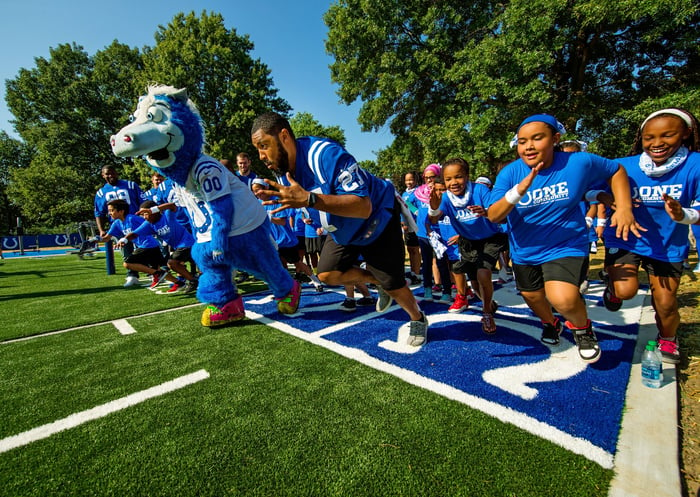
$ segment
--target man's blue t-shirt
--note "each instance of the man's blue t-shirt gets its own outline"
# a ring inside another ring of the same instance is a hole
[[[129,213],[134,214],[138,211],[142,200],[142,192],[138,185],[132,181],[124,180],[119,179],[114,186],[107,183],[100,188],[95,195],[94,204],[94,217],[101,217],[107,215],[107,203],[113,200],[121,199],[126,201],[129,205]]]
[[[161,217],[156,223],[145,222],[133,231],[136,235],[151,236],[155,236],[162,240],[174,249],[187,248],[192,247],[195,242],[194,238],[177,220],[174,212],[168,210],[161,213]]]
[[[338,143],[328,139],[313,137],[303,137],[296,140],[297,147],[294,179],[306,190],[315,193],[335,195],[355,195],[361,197],[369,197],[372,207],[372,211],[368,219],[345,217],[321,211],[320,216],[322,225],[339,245],[367,245],[373,242],[383,231],[392,216],[395,199],[395,190],[392,184],[376,177],[362,169],[354,158]],[[283,184],[287,184],[287,177],[279,179]]]
[[[131,214],[126,214],[124,221],[117,219],[113,219],[107,234],[119,238],[121,238],[137,230],[141,225],[145,223],[144,219],[138,216]],[[135,247],[144,249],[151,248],[159,248],[160,246],[159,242],[151,235],[143,235],[139,234],[133,241]]]
[[[606,227],[604,234],[605,247],[609,249],[624,249],[640,255],[667,262],[682,262],[687,258],[689,249],[688,234],[689,226],[672,220],[665,210],[663,197],[664,193],[677,200],[684,207],[692,207],[695,202],[700,202],[700,153],[690,152],[684,163],[661,177],[648,177],[639,166],[640,155],[617,159],[625,168],[629,177],[634,208],[633,213],[639,225],[647,229],[639,239],[631,233],[626,241],[616,237],[614,227]]]
[[[589,250],[587,227],[580,203],[591,186],[609,179],[620,167],[618,162],[584,152],[571,153],[555,152],[552,165],[538,173],[531,186],[521,200],[507,216],[507,229],[510,241],[511,257],[514,263],[524,265],[537,265],[564,257],[579,256],[588,256]],[[490,199],[491,204],[504,197],[505,193],[529,174],[532,169],[519,159],[504,167],[498,175]]]
[[[466,239],[471,240],[482,240],[488,238],[500,232],[499,226],[489,221],[487,217],[478,215],[469,210],[467,206],[478,205],[486,208],[490,202],[491,190],[484,185],[476,183],[467,182],[467,190],[462,197],[469,195],[466,204],[462,207],[455,207],[447,194],[442,195],[441,203],[439,208],[445,215],[449,217],[453,228],[457,234]]]

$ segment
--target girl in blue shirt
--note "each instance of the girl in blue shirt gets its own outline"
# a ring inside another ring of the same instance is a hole
[[[626,168],[629,175],[632,196],[635,201],[635,216],[645,232],[642,238],[618,239],[611,228],[606,228],[604,235],[606,250],[605,265],[609,281],[604,294],[604,305],[610,310],[619,310],[623,301],[636,296],[639,287],[638,270],[641,265],[648,274],[658,331],[658,343],[664,362],[678,364],[680,357],[676,335],[680,320],[677,298],[677,293],[683,269],[682,263],[687,258],[689,247],[688,237],[689,225],[697,223],[700,216],[693,204],[700,201],[700,165],[698,121],[690,112],[675,107],[654,112],[645,119],[638,131],[631,156],[617,160]]]
[[[449,311],[460,312],[467,307],[466,287],[467,283],[465,274],[468,275],[475,292],[480,295],[483,305],[482,330],[490,334],[495,333],[496,327],[493,315],[498,305],[492,300],[493,294],[492,272],[504,247],[504,234],[500,232],[499,227],[488,220],[484,206],[489,204],[490,191],[486,185],[469,182],[469,167],[465,159],[455,158],[447,161],[443,167],[443,177],[447,190],[441,198],[435,190],[431,195],[430,202],[431,206],[430,215],[435,221],[444,216],[449,217],[453,227],[459,236],[460,261],[452,267],[458,293]]]
[[[586,223],[580,205],[590,187],[600,181],[609,181],[615,196],[617,209],[610,219],[617,235],[629,239],[630,231],[636,236],[640,236],[633,214],[627,174],[618,163],[586,152],[566,153],[556,150],[561,137],[556,118],[545,113],[527,117],[520,125],[517,132],[517,148],[519,159],[505,166],[498,175],[491,196],[488,218],[495,224],[507,220],[511,254],[517,287],[530,309],[543,323],[542,343],[557,345],[563,324],[552,313],[552,306],[566,319],[566,327],[572,332],[581,359],[587,362],[596,362],[600,356],[600,348],[578,288],[587,274],[589,248]]]

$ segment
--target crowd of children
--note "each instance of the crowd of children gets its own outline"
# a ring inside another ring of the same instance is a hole
[[[512,143],[519,158],[501,168],[493,182],[484,176],[471,181],[469,163],[459,156],[404,175],[402,222],[408,266],[405,276],[408,284],[422,286],[423,298],[448,304],[448,312],[464,312],[471,297],[481,299],[483,332],[495,334],[498,305],[493,299],[495,273],[503,283],[513,275],[518,292],[542,325],[541,342],[556,347],[564,330],[571,333],[583,362],[596,362],[602,353],[581,295],[586,292],[590,253],[598,251],[599,244],[605,248],[603,304],[613,312],[638,293],[640,266],[648,273],[657,326],[659,347],[665,361],[675,363],[680,360],[676,332],[679,322],[677,294],[682,272],[687,266],[690,227],[697,241],[700,232],[700,170],[698,122],[690,112],[673,108],[653,112],[640,125],[631,156],[612,160],[586,152],[586,144],[577,140],[560,141],[564,128],[552,115],[538,114],[527,117],[519,125]],[[167,293],[190,292],[196,289],[198,272],[189,253],[195,241],[183,210],[178,207],[165,180],[156,173],[152,176],[153,188],[143,194],[137,212],[124,197],[105,201],[112,222],[108,231],[100,229],[102,242],[117,237],[119,247],[133,242],[135,249],[123,258],[128,271],[150,274],[153,289],[164,279],[172,283]],[[317,275],[320,255],[328,234],[321,220],[321,213],[312,207],[316,197],[309,194],[308,207],[282,209],[268,185],[282,186],[254,176],[247,154],[240,154],[237,175],[263,203],[273,226],[271,232],[283,264],[293,264],[297,279],[311,282],[317,291],[325,290]],[[385,309],[392,300],[379,286],[379,302],[371,295],[372,281],[344,282],[345,296],[338,308],[349,313],[359,306],[376,306],[378,311]],[[423,344],[428,336],[424,333],[416,343]]]

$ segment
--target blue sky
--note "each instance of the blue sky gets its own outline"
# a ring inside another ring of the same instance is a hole
[[[288,101],[294,112],[309,112],[325,126],[338,125],[345,131],[348,150],[359,160],[375,160],[377,151],[391,144],[392,137],[388,130],[372,133],[362,133],[356,119],[359,111],[359,102],[349,106],[340,103],[336,93],[337,87],[331,83],[329,66],[333,59],[326,54],[324,43],[328,31],[321,17],[328,9],[333,0],[266,0],[262,2],[235,0],[121,0],[110,2],[99,0],[46,1],[42,0],[0,0],[0,79],[0,129],[16,136],[8,121],[13,118],[5,104],[5,80],[15,78],[21,68],[34,69],[36,57],[49,58],[49,48],[64,43],[78,43],[92,56],[115,40],[133,47],[154,46],[154,34],[159,25],[166,26],[176,13],[193,11],[198,15],[204,10],[221,13],[228,29],[234,28],[239,35],[248,34],[255,47],[251,55],[267,65],[280,96]]]

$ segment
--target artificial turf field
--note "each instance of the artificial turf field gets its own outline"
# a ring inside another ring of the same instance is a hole
[[[254,293],[245,300],[251,319],[223,329],[207,330],[198,323],[202,308],[191,295],[158,295],[143,288],[122,289],[123,275],[106,276],[101,254],[89,261],[68,256],[0,260],[0,396],[0,495],[313,495],[323,496],[436,495],[552,496],[607,495],[635,331],[635,306],[621,314],[624,324],[612,323],[595,294],[586,300],[605,354],[596,365],[583,367],[566,337],[555,351],[539,343],[539,331],[511,288],[500,289],[499,331],[494,338],[481,333],[477,312],[448,316],[445,305],[422,301],[432,323],[427,345],[410,351],[397,338],[405,316],[396,306],[381,316],[368,309],[349,314],[334,310],[343,297],[336,288],[319,295],[307,289],[302,296],[302,312],[296,317],[279,316],[266,293]],[[259,284],[241,290],[261,291]],[[536,371],[550,371],[549,379]]]

